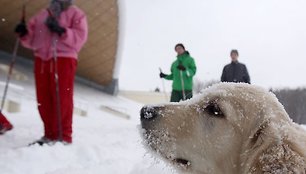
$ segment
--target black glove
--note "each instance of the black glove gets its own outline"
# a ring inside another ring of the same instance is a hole
[[[185,71],[187,69],[181,64],[180,64],[176,67],[180,70]]]
[[[161,71],[159,76],[161,77],[159,78],[163,78],[167,76],[169,76],[163,73]]]
[[[28,34],[28,32],[27,27],[24,21],[21,22],[17,25],[16,26],[14,31],[20,36],[18,37],[22,37]]]
[[[56,33],[60,36],[67,31],[66,30],[66,29],[60,26],[57,20],[53,17],[49,16],[46,21],[45,23],[51,32]]]

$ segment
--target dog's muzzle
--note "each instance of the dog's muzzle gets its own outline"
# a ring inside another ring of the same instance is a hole
[[[163,154],[160,152],[165,151],[164,155],[163,156],[177,166],[182,169],[187,169],[191,167],[191,162],[188,160],[184,158],[179,158],[175,156],[169,155],[165,155],[165,154],[169,154],[168,150],[163,149],[161,144],[170,142],[169,133],[168,135],[167,129],[159,127],[158,128],[156,127],[163,117],[163,114],[165,110],[165,106],[145,106],[141,109],[140,114],[141,125],[144,130],[145,130],[144,137],[146,139],[146,143],[155,151],[161,154]]]

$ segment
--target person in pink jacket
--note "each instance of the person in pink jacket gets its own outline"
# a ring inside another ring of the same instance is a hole
[[[81,49],[87,40],[88,30],[87,19],[85,13],[75,5],[72,5],[72,0],[51,0],[49,7],[40,11],[40,12],[31,18],[27,24],[22,22],[16,26],[15,31],[19,36],[23,46],[33,50],[35,59],[34,68],[36,91],[38,107],[39,112],[44,125],[44,136],[40,139],[34,142],[41,145],[46,144],[52,144],[58,141],[68,144],[72,143],[72,128],[73,100],[74,80],[77,64],[78,53]]]

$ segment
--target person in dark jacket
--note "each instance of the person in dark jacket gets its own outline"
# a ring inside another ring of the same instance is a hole
[[[246,65],[239,62],[238,63],[238,58],[239,54],[237,50],[231,50],[230,57],[231,55],[232,62],[224,67],[223,70],[221,78],[221,82],[227,82],[244,83],[249,83],[250,85],[250,79]]]
[[[193,78],[196,73],[196,65],[194,59],[190,56],[189,52],[185,50],[185,48],[183,44],[180,43],[175,46],[175,50],[177,53],[177,59],[172,63],[171,70],[171,74],[164,74],[162,71],[160,74],[160,78],[163,78],[167,80],[172,80],[173,82],[172,86],[172,90],[170,102],[178,102],[182,100],[186,100],[192,98],[193,94],[192,95],[193,83]]]

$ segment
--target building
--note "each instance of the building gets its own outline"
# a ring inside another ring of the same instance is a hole
[[[117,94],[118,90],[118,72],[120,61],[120,56],[117,56],[118,51],[119,33],[119,9],[117,0],[76,0],[75,2],[87,15],[89,27],[89,37],[87,42],[79,55],[79,60],[77,74],[79,80],[91,86],[102,90],[111,94]],[[0,5],[2,8],[0,12],[0,51],[8,53],[12,52],[16,38],[17,37],[13,31],[16,24],[19,23],[21,17],[23,2],[26,6],[26,19],[28,19],[39,10],[47,6],[49,2],[48,0],[23,0],[19,1],[1,0]],[[31,62],[33,58],[31,51],[24,48],[20,47],[17,55]]]

